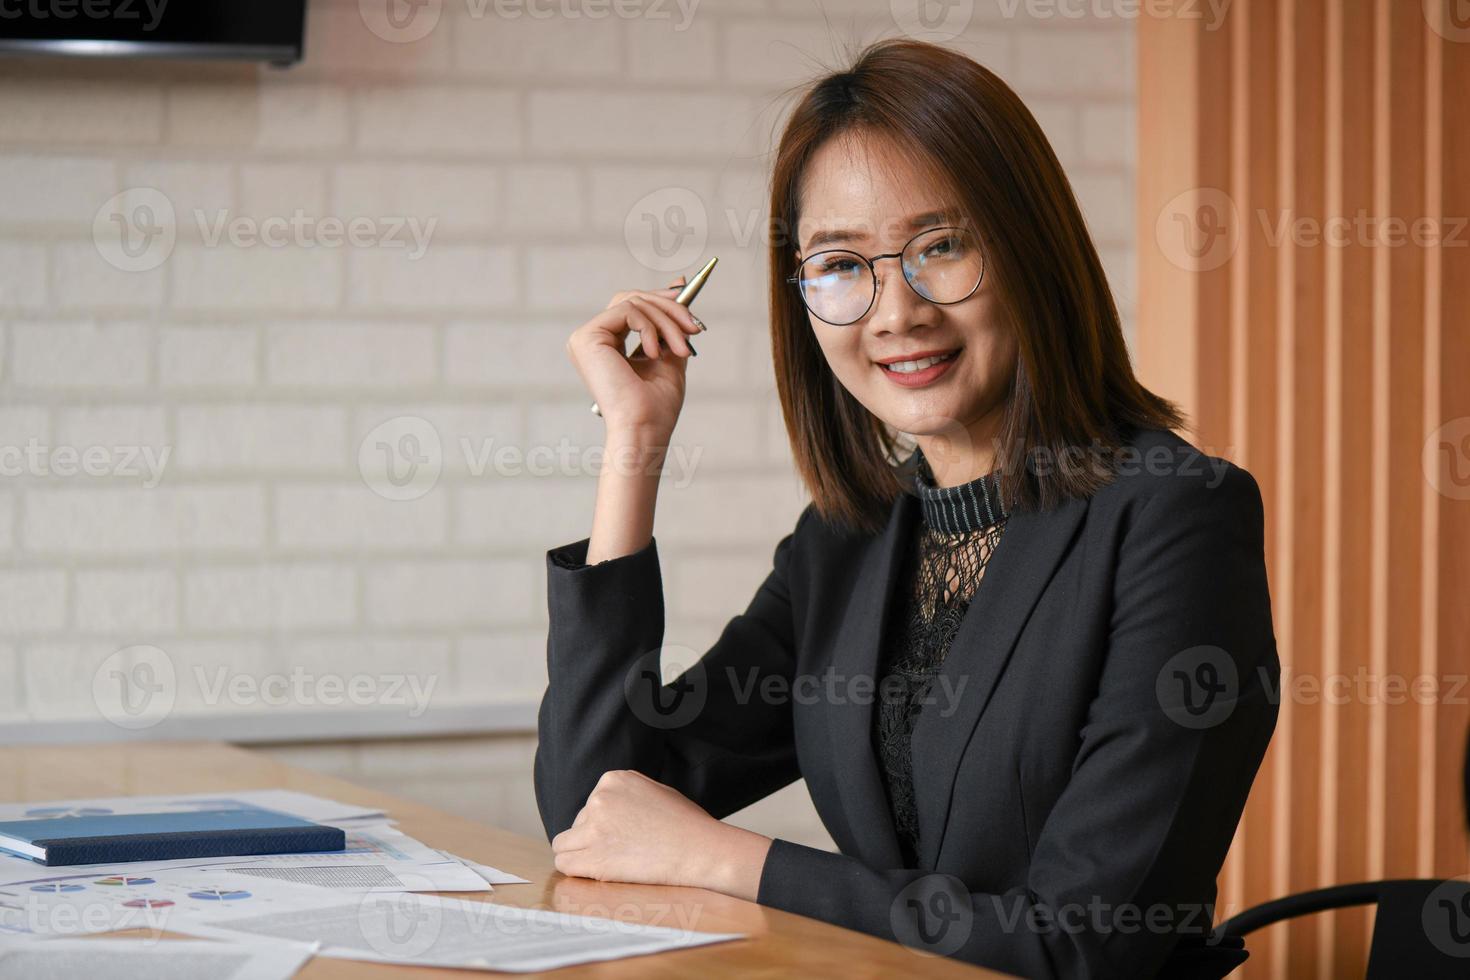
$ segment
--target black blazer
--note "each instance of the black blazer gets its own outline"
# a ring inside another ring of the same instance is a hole
[[[1248,471],[1202,453],[1170,431],[1142,430],[1128,441],[1140,457],[1093,497],[1011,516],[913,732],[914,782],[922,850],[919,868],[903,868],[873,745],[873,681],[902,551],[915,533],[920,508],[912,493],[901,494],[881,535],[865,535],[829,525],[810,505],[775,549],[772,570],[743,613],[732,619],[699,665],[665,689],[655,687],[665,619],[656,545],[597,565],[585,566],[587,539],[549,550],[549,687],[540,709],[534,788],[549,837],[570,826],[603,771],[634,768],[675,788],[721,818],[802,777],[840,854],[776,840],[763,867],[758,902],[1027,977],[1135,977],[1183,973],[1210,930],[1216,881],[1276,721],[1279,672],[1263,553],[1263,508],[1258,486]]]

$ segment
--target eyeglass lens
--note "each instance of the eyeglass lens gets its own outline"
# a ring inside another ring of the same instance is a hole
[[[967,298],[977,287],[983,272],[983,256],[973,236],[960,227],[929,229],[906,244],[901,256],[903,275],[913,289],[926,300],[941,304],[955,303]],[[810,311],[824,321],[839,325],[855,322],[866,314],[876,294],[876,282],[868,260],[856,252],[845,250],[828,250],[809,256],[801,265],[798,276],[802,298]]]

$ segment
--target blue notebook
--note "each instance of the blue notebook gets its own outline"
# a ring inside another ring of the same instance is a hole
[[[179,812],[80,816],[0,822],[0,850],[50,866],[156,861],[201,857],[261,855],[345,850],[345,831],[263,809],[228,809]]]

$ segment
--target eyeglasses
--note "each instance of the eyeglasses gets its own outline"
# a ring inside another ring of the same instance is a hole
[[[877,293],[876,260],[900,257],[904,279],[919,296],[937,305],[952,305],[968,298],[978,289],[984,273],[984,258],[977,237],[956,225],[924,230],[909,241],[900,252],[865,257],[846,248],[820,251],[803,259],[797,272],[785,281],[798,285],[803,304],[815,317],[833,325],[848,325],[862,319],[871,308]]]

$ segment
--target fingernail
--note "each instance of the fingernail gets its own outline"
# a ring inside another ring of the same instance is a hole
[[[691,314],[691,320],[698,328],[702,332],[708,329],[705,325],[698,317]]]
[[[689,348],[692,356],[698,356],[697,352],[690,343]]]

